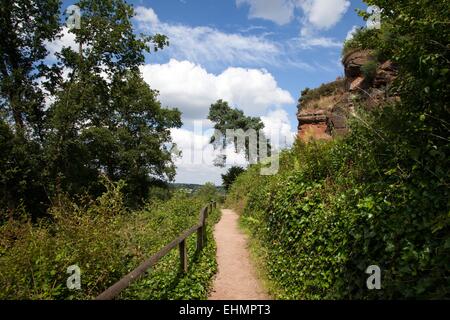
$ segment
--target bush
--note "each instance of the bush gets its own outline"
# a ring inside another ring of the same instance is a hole
[[[344,48],[344,53],[351,48],[364,49],[377,48],[379,60],[384,55],[398,65],[399,73],[394,85],[399,101],[394,104],[388,104],[364,114],[364,106],[356,107],[357,114],[351,122],[350,134],[341,140],[320,144],[299,145],[283,154],[280,174],[270,177],[259,177],[257,167],[251,168],[237,179],[230,192],[228,201],[236,203],[243,213],[242,219],[267,253],[263,262],[268,276],[277,290],[274,295],[279,298],[306,299],[450,299],[450,192],[448,187],[450,183],[448,108],[450,73],[448,68],[449,50],[441,50],[450,38],[449,29],[439,27],[448,24],[448,2],[441,0],[409,2],[406,7],[403,2],[382,0],[366,0],[368,5],[378,5],[382,10],[382,31],[368,30],[359,32]],[[365,269],[371,265],[378,265],[382,272],[382,290],[367,290]]]
[[[408,127],[408,121],[400,126],[397,120],[402,112],[398,107],[387,107],[374,113],[359,116],[365,121],[353,122],[350,136],[343,140],[305,144],[299,143],[291,150],[282,154],[279,175],[268,177],[259,176],[258,166],[254,166],[238,178],[229,193],[228,202],[236,204],[243,214],[242,219],[267,254],[266,261],[261,261],[275,289],[274,297],[284,299],[335,299],[450,298],[449,272],[447,267],[450,262],[450,243],[448,190],[445,186],[448,182],[448,169],[436,177],[427,172],[427,168],[436,174],[437,163],[418,164],[410,159],[412,141],[407,142],[401,134]],[[382,272],[382,290],[367,290],[365,269],[372,264],[380,265]]]
[[[329,96],[336,94],[344,89],[344,82],[343,78],[338,80],[320,85],[317,89],[312,89],[306,88],[301,92],[301,96],[299,100],[300,107],[304,109],[310,107],[310,103],[313,101],[318,100],[322,97]]]
[[[373,50],[377,49],[380,41],[380,30],[376,29],[358,28],[351,39],[345,41],[342,53],[342,56],[345,57],[349,53],[355,50]]]
[[[363,75],[368,83],[371,84],[375,78],[378,66],[377,62],[373,61],[369,61],[361,67],[361,70]]]
[[[237,166],[232,166],[226,173],[221,175],[222,177],[223,185],[226,191],[227,190],[228,191],[230,186],[231,186],[238,176],[244,172],[245,172],[245,169],[241,167]]]
[[[0,299],[92,299],[179,235],[184,230],[197,223],[200,210],[206,199],[189,195],[183,192],[175,192],[169,200],[154,200],[148,203],[144,209],[137,211],[130,211],[125,208],[122,192],[123,182],[112,183],[107,180],[103,180],[107,191],[94,201],[84,197],[79,205],[62,196],[58,199],[50,211],[51,219],[43,220],[33,224],[24,214],[22,219],[12,219],[0,226]],[[215,244],[211,240],[209,246],[191,264],[189,273],[185,276],[177,274],[179,265],[176,249],[157,268],[165,273],[146,276],[147,290],[140,285],[126,290],[122,298],[137,296],[153,299],[175,295],[180,298],[205,298],[210,282],[215,271]],[[72,265],[78,265],[81,270],[81,291],[70,291],[66,286],[67,268]],[[193,250],[195,235],[189,241],[189,251]],[[211,228],[218,214],[217,212],[209,220]],[[157,283],[160,289],[156,292],[149,289]],[[202,290],[188,291],[194,284]],[[169,284],[179,282],[174,288]]]

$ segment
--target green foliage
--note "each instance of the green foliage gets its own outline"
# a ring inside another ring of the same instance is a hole
[[[143,203],[151,186],[167,187],[165,182],[172,180],[175,174],[175,169],[169,149],[171,143],[170,128],[181,127],[180,112],[176,109],[163,108],[158,100],[158,92],[149,88],[140,74],[139,67],[145,60],[144,53],[161,49],[168,44],[167,37],[157,34],[152,36],[135,34],[131,21],[134,12],[133,7],[122,0],[81,0],[76,3],[82,10],[81,28],[71,30],[81,48],[76,51],[67,47],[56,53],[58,60],[56,64],[50,65],[44,43],[60,36],[60,1],[41,1],[21,0],[5,2],[0,9],[0,26],[5,31],[0,41],[1,65],[0,72],[0,148],[10,151],[1,156],[0,195],[0,204],[12,212],[22,204],[34,218],[42,217],[54,198],[60,193],[67,193],[73,197],[86,193],[94,197],[98,196],[105,190],[98,178],[105,173],[113,181],[125,180],[126,204],[135,208]],[[52,102],[45,106],[45,97]],[[68,74],[63,77],[63,70]]]
[[[223,185],[227,191],[228,191],[230,187],[239,175],[246,171],[242,167],[236,166],[231,166],[226,173],[221,175],[222,177]]]
[[[345,41],[342,53],[342,57],[346,55],[352,51],[357,50],[373,50],[377,49],[380,41],[380,30],[376,29],[358,28],[351,39]]]
[[[195,191],[194,195],[199,198],[203,200],[204,203],[208,203],[212,201],[217,201],[219,195],[216,186],[212,183],[205,183],[205,184]]]
[[[377,70],[378,66],[377,62],[373,61],[368,61],[368,62],[364,64],[361,68],[361,71],[364,76],[364,77],[368,83],[372,83],[376,75]]]
[[[301,96],[299,100],[299,104],[301,108],[305,108],[309,107],[312,101],[318,100],[322,97],[329,96],[336,94],[344,89],[344,82],[343,78],[338,80],[320,85],[318,88],[314,89],[306,88],[301,92]]]
[[[246,141],[239,141],[239,137],[227,137],[227,130],[236,130],[236,135],[238,130],[242,130],[243,136],[249,130],[254,130],[256,141],[256,150],[259,155],[260,141],[267,141],[267,149],[270,150],[270,144],[268,139],[266,139],[262,131],[264,125],[259,117],[250,117],[245,115],[243,111],[229,106],[227,101],[219,100],[216,103],[212,104],[209,110],[208,119],[214,122],[215,134],[210,138],[210,143],[213,144],[214,148],[218,148],[223,151],[229,144],[234,145],[236,153],[244,152],[247,160],[251,162],[256,162],[258,159],[251,159],[250,144],[250,138],[244,137]],[[215,165],[222,167],[225,166],[226,160],[226,154],[220,154],[215,161]]]
[[[394,85],[401,101],[367,112],[362,105],[352,119],[350,134],[341,140],[323,143],[297,144],[293,149],[282,154],[279,174],[271,177],[260,177],[256,165],[240,176],[231,188],[227,201],[243,211],[242,220],[262,246],[266,256],[263,264],[269,278],[274,284],[276,297],[294,299],[439,299],[450,297],[450,241],[449,142],[448,109],[450,76],[448,71],[449,51],[445,49],[450,39],[449,29],[442,27],[448,24],[448,1],[374,1],[365,1],[370,5],[378,5],[382,10],[382,29],[377,39],[377,49],[398,65],[399,75]],[[372,264],[379,265],[382,271],[382,290],[367,290],[365,269]],[[357,48],[369,48],[374,42],[363,40]],[[354,40],[371,38],[369,33]]]
[[[120,299],[127,299],[152,300],[160,299],[179,300],[206,300],[210,291],[213,277],[217,271],[216,252],[216,245],[213,239],[213,227],[219,220],[219,210],[215,209],[208,217],[207,234],[208,241],[206,247],[199,253],[196,252],[196,240],[195,236],[190,237],[187,242],[188,258],[188,273],[182,274],[177,267],[179,264],[179,252],[174,250],[161,260],[152,270],[147,276],[135,282],[121,294]]]
[[[179,235],[184,230],[197,223],[200,210],[205,203],[203,198],[176,191],[169,201],[150,201],[143,210],[131,212],[124,206],[122,190],[126,184],[122,181],[114,183],[104,178],[103,183],[107,191],[94,201],[85,198],[79,205],[61,196],[51,209],[51,221],[41,220],[37,225],[29,221],[26,214],[20,218],[12,219],[0,226],[0,299],[92,299]],[[208,246],[198,255],[194,255],[195,236],[190,237],[188,242],[189,254],[189,272],[185,276],[178,273],[179,260],[177,249],[161,261],[149,274],[124,292],[121,298],[164,299],[170,298],[189,299],[206,298],[212,277],[216,270],[215,247],[212,235],[212,228],[218,217],[218,209],[208,218]],[[67,267],[76,264],[81,268],[81,291],[71,291],[66,287]]]
[[[22,206],[33,209],[36,217],[42,215],[45,211],[45,206],[48,202],[42,174],[42,167],[44,163],[42,151],[40,144],[43,138],[44,104],[44,93],[41,87],[37,85],[40,78],[44,76],[49,67],[42,64],[47,55],[44,42],[54,39],[60,28],[58,20],[59,1],[55,0],[42,1],[24,0],[4,0],[0,7],[0,28],[2,32],[0,39],[0,146],[1,153],[0,160],[0,206],[12,209]]]
[[[47,67],[42,64],[47,55],[47,51],[44,42],[53,40],[60,29],[58,18],[60,4],[58,0],[39,1],[31,0],[4,0],[0,8],[0,27],[2,34],[0,41],[0,92],[1,96],[0,103],[0,110],[5,112],[2,116],[2,120],[8,119],[13,121],[18,134],[27,134],[34,138],[42,138],[43,101],[43,92],[37,84],[38,79],[45,74]]]

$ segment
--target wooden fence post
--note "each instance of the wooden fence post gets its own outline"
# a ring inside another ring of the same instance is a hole
[[[207,244],[207,220],[210,209],[210,206],[208,205],[205,211],[205,214],[203,222],[203,246],[205,247]]]
[[[203,246],[203,227],[199,227],[197,230],[197,251],[200,252],[202,250]]]
[[[180,264],[181,270],[184,274],[185,273],[188,271],[187,252],[186,240],[182,240],[179,245],[180,257]]]

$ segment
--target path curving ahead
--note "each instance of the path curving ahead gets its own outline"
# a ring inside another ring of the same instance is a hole
[[[217,254],[218,272],[214,281],[213,289],[208,300],[265,300],[270,299],[259,280],[254,269],[247,246],[247,239],[245,234],[239,229],[238,222],[238,216],[234,211],[226,209],[222,209],[222,215],[221,220],[215,225],[214,235],[217,246]]]

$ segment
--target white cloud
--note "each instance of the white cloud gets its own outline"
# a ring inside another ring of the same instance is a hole
[[[312,24],[313,27],[320,29],[328,29],[334,26],[341,20],[343,16],[347,11],[350,5],[350,1],[346,0],[299,0],[298,3],[304,12],[306,16],[307,21]]]
[[[231,165],[238,165],[244,167],[247,165],[244,155],[235,153],[232,145],[229,145],[226,150],[227,160],[227,166],[223,168],[214,166],[214,160],[219,153],[219,150],[214,150],[213,146],[208,142],[212,134],[213,130],[203,130],[203,127],[198,130],[194,129],[193,131],[181,128],[182,129],[172,129],[171,134],[173,141],[182,152],[182,157],[176,158],[175,163],[177,170],[176,181],[182,183],[195,183],[202,184],[206,182],[212,182],[218,185],[222,185],[221,176]],[[206,129],[208,129],[208,125],[206,122]]]
[[[309,49],[314,47],[331,48],[341,48],[342,46],[342,42],[336,40],[328,37],[324,37],[313,35],[303,35],[298,38],[294,39],[293,38],[292,45],[297,47],[301,49]]]
[[[347,11],[350,6],[350,1],[346,0],[236,0],[237,7],[247,4],[250,6],[249,13],[249,18],[260,18],[272,21],[281,25],[291,22],[296,16],[296,9],[301,9],[303,15],[298,17],[302,22],[301,36],[305,37],[312,34],[317,30],[325,30],[329,29],[338,23]]]
[[[187,60],[192,62],[215,67],[221,67],[233,64],[252,66],[256,67],[263,66],[269,66],[295,68],[311,71],[311,66],[300,59],[298,50],[305,47],[298,47],[292,48],[291,43],[295,39],[279,42],[269,39],[268,34],[252,35],[237,33],[226,33],[208,26],[190,26],[182,24],[174,24],[161,22],[152,8],[136,7],[137,15],[134,19],[138,29],[147,33],[160,33],[168,36],[170,45],[163,50],[162,54],[178,60]],[[315,37],[318,39],[308,40],[308,48],[315,47],[336,47],[336,42],[332,39]],[[248,32],[244,29],[243,33]]]
[[[64,47],[68,47],[76,51],[78,50],[79,46],[77,42],[75,41],[76,37],[74,33],[70,32],[68,28],[67,27],[63,27],[61,33],[61,37],[58,38],[52,41],[46,41],[44,44],[49,53],[48,57],[46,58],[50,61],[56,61],[56,58],[57,59],[55,54],[61,52],[62,48]]]
[[[248,164],[243,153],[234,153],[234,145],[228,145],[225,151],[227,159],[225,168],[218,167],[214,166],[214,159],[220,154],[220,150],[214,150],[213,146],[209,143],[213,130],[208,122],[196,122],[193,130],[188,130],[184,128],[171,130],[172,140],[182,152],[182,157],[176,158],[175,163],[177,170],[176,181],[182,183],[197,183],[202,184],[206,182],[212,182],[219,186],[222,183],[221,176],[230,166],[237,165],[245,168]],[[271,139],[271,144],[275,151],[292,145],[294,141],[296,132],[292,130],[287,112],[281,109],[277,109],[269,112],[261,118],[265,126],[264,133],[267,137]]]
[[[295,140],[296,132],[292,130],[292,129],[288,114],[285,110],[281,109],[277,109],[269,112],[266,116],[262,116],[261,119],[264,124],[264,133],[267,137],[271,138],[271,144],[277,149],[289,146],[291,146]]]
[[[352,39],[357,31],[360,27],[358,26],[353,26],[348,32],[346,38],[347,41]]]
[[[220,74],[209,73],[201,66],[188,61],[179,61],[172,58],[167,64],[148,64],[142,67],[141,71],[146,82],[154,89],[160,91],[160,99],[164,105],[180,108],[183,113],[183,120],[205,119],[211,104],[220,98],[228,101],[231,105],[243,110],[246,114],[257,116],[265,114],[266,110],[273,106],[278,106],[295,103],[289,92],[280,88],[272,75],[265,70],[237,68],[228,68]]]
[[[215,62],[219,61],[223,64],[227,64],[239,62],[249,64],[273,64],[277,61],[276,56],[282,52],[281,48],[275,43],[268,40],[261,36],[245,36],[237,33],[231,34],[225,33],[214,28],[203,26],[193,27],[181,24],[172,24],[160,22],[153,9],[139,6],[135,9],[136,13],[135,20],[139,29],[152,33],[160,33],[168,36],[170,44],[163,52],[179,59],[184,59],[198,63]]]
[[[138,6],[135,10],[135,14],[134,19],[140,23],[141,23],[144,27],[146,23],[150,23],[152,25],[156,25],[160,22],[156,14],[152,8],[148,8],[140,6]]]
[[[294,16],[294,11],[295,5],[293,1],[289,0],[236,0],[236,4],[238,7],[244,4],[248,4],[250,6],[249,13],[249,18],[259,18],[269,20],[281,25],[291,22]]]

